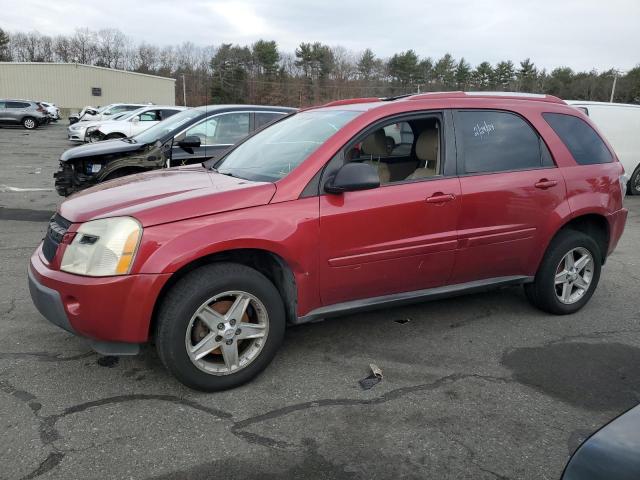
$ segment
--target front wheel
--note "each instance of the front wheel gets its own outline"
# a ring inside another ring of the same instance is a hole
[[[120,133],[112,133],[107,135],[106,134],[105,139],[108,140],[119,139],[126,138],[126,136],[124,134]]]
[[[285,327],[285,316],[283,302],[275,286],[259,272],[243,265],[230,263],[217,263],[198,268],[183,278],[171,289],[163,300],[159,310],[156,334],[156,346],[163,364],[180,382],[192,388],[205,391],[217,391],[236,387],[252,379],[270,363],[283,339]]]
[[[598,245],[592,238],[582,232],[567,229],[560,232],[554,239],[546,252],[533,283],[525,284],[525,292],[530,302],[535,306],[547,312],[559,315],[570,314],[579,310],[589,301],[597,286],[601,272],[602,254]]]

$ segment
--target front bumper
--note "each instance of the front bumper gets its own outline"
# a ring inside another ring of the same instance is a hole
[[[100,353],[116,355],[134,354],[138,352],[140,344],[148,341],[151,320],[157,297],[170,274],[142,274],[107,277],[86,277],[51,269],[45,260],[41,245],[32,256],[29,271],[29,289],[34,304],[40,313],[52,323],[76,335],[87,338],[94,349]]]
[[[86,128],[79,129],[75,130],[68,128],[67,130],[68,136],[67,134],[68,138],[69,141],[80,142],[84,142],[85,138]]]

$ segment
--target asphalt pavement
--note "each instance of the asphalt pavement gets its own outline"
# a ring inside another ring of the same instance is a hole
[[[626,197],[630,214],[625,233],[615,253],[606,262],[598,288],[589,304],[576,315],[556,318],[528,305],[521,288],[506,288],[492,292],[338,318],[288,329],[283,347],[273,363],[252,383],[231,391],[205,395],[182,386],[165,371],[152,347],[135,357],[102,357],[90,350],[85,342],[46,322],[32,306],[27,287],[27,261],[45,233],[47,222],[60,200],[53,188],[53,176],[60,153],[68,147],[64,122],[29,132],[20,128],[0,128],[0,440],[0,479],[290,479],[363,479],[382,478],[451,479],[558,479],[570,454],[593,430],[640,401],[640,197]],[[384,379],[368,391],[357,382],[368,375],[370,362],[382,368]]]

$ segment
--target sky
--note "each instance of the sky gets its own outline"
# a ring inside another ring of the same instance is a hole
[[[47,35],[70,34],[77,28],[117,28],[136,42],[145,42],[161,46],[189,41],[202,46],[229,43],[247,45],[259,39],[276,40],[281,50],[292,53],[300,42],[321,42],[332,46],[339,45],[358,53],[368,47],[382,59],[411,48],[422,57],[438,58],[448,52],[458,59],[463,57],[473,65],[486,60],[493,64],[501,60],[520,61],[529,57],[538,67],[550,69],[566,65],[576,70],[606,70],[613,68],[625,71],[640,64],[640,0],[459,0],[385,1],[315,0],[300,1],[282,0],[222,0],[111,0],[96,2],[81,0],[0,0],[0,28],[12,32],[34,30]]]

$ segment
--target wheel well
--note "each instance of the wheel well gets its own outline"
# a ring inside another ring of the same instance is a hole
[[[156,324],[157,311],[166,292],[170,289],[186,275],[197,268],[216,262],[229,262],[242,264],[255,269],[267,277],[276,287],[282,298],[288,323],[293,322],[297,316],[297,288],[294,275],[287,263],[279,256],[269,251],[257,249],[239,249],[221,252],[200,258],[184,266],[172,275],[160,291],[154,307],[149,334],[152,339]]]
[[[588,214],[574,218],[563,226],[560,230],[569,229],[576,230],[584,233],[594,239],[600,248],[602,256],[602,263],[604,264],[608,250],[610,234],[609,233],[609,226],[607,220],[602,215],[594,214]]]

